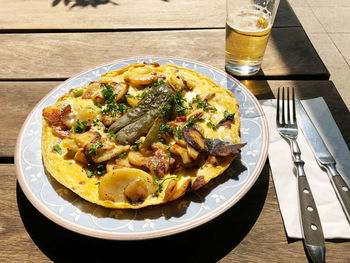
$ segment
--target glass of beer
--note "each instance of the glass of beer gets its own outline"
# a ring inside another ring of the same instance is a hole
[[[263,58],[269,37],[274,20],[279,4],[279,0],[226,0],[226,39],[225,62],[226,71],[234,75],[243,76],[248,76],[256,74],[260,69]]]

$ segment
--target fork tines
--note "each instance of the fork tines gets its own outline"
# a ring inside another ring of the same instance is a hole
[[[291,123],[290,104],[290,96],[289,87],[287,87],[287,101],[286,99],[287,105],[287,119],[286,121],[285,102],[285,89],[286,88],[282,87],[282,98],[280,95],[280,88],[278,88],[277,103],[277,108],[280,109],[282,108],[281,115],[280,117],[280,110],[277,110],[276,119],[277,122],[282,124],[283,125],[292,123],[296,123],[295,98],[294,89],[293,87],[292,89],[292,121]],[[283,105],[280,105],[280,99],[281,100],[281,104]]]

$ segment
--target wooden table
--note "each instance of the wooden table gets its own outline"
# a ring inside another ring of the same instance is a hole
[[[69,77],[97,65],[125,57],[150,55],[183,57],[207,63],[224,70],[224,30],[225,0],[133,0],[51,0],[13,1],[0,0],[0,135],[0,251],[0,262],[103,262],[107,261],[130,262],[217,262],[308,262],[301,240],[288,239],[285,233],[272,180],[268,160],[258,180],[246,196],[233,207],[214,220],[192,230],[172,236],[148,241],[112,241],[96,239],[71,232],[53,223],[34,208],[24,195],[16,180],[13,155],[18,131],[29,112],[40,99],[53,88]],[[329,74],[286,0],[281,3],[260,73],[252,78],[240,80],[260,99],[274,98],[278,87],[283,86],[295,87],[298,96],[303,99],[321,96],[325,99],[349,147],[350,144],[350,113],[329,78]],[[343,240],[326,241],[327,253],[327,262],[350,262],[350,242]]]

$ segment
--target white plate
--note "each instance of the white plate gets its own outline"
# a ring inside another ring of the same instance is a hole
[[[100,66],[69,79],[52,91],[39,102],[28,116],[22,128],[17,141],[15,161],[18,180],[23,191],[32,204],[44,215],[61,226],[71,230],[85,235],[107,239],[126,240],[146,239],[170,235],[196,227],[216,217],[231,207],[246,194],[261,173],[267,156],[268,140],[268,132],[266,118],[259,103],[251,92],[237,80],[222,71],[202,63],[175,58],[144,57],[124,59]],[[191,69],[208,76],[218,84],[230,90],[239,102],[241,118],[241,140],[248,143],[242,150],[241,159],[236,159],[224,173],[211,181],[202,188],[168,204],[136,210],[117,210],[109,209],[87,202],[60,184],[47,173],[43,165],[41,150],[41,117],[43,108],[55,103],[58,98],[74,87],[85,85],[92,81],[98,80],[101,74],[136,62],[146,62],[171,63],[186,68]]]

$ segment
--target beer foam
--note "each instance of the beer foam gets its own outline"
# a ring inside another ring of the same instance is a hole
[[[235,12],[229,13],[227,19],[227,23],[230,27],[240,31],[249,32],[259,32],[267,30],[272,27],[272,15],[270,11],[265,7],[254,4],[246,6],[239,9]],[[265,27],[265,22],[267,23]]]

